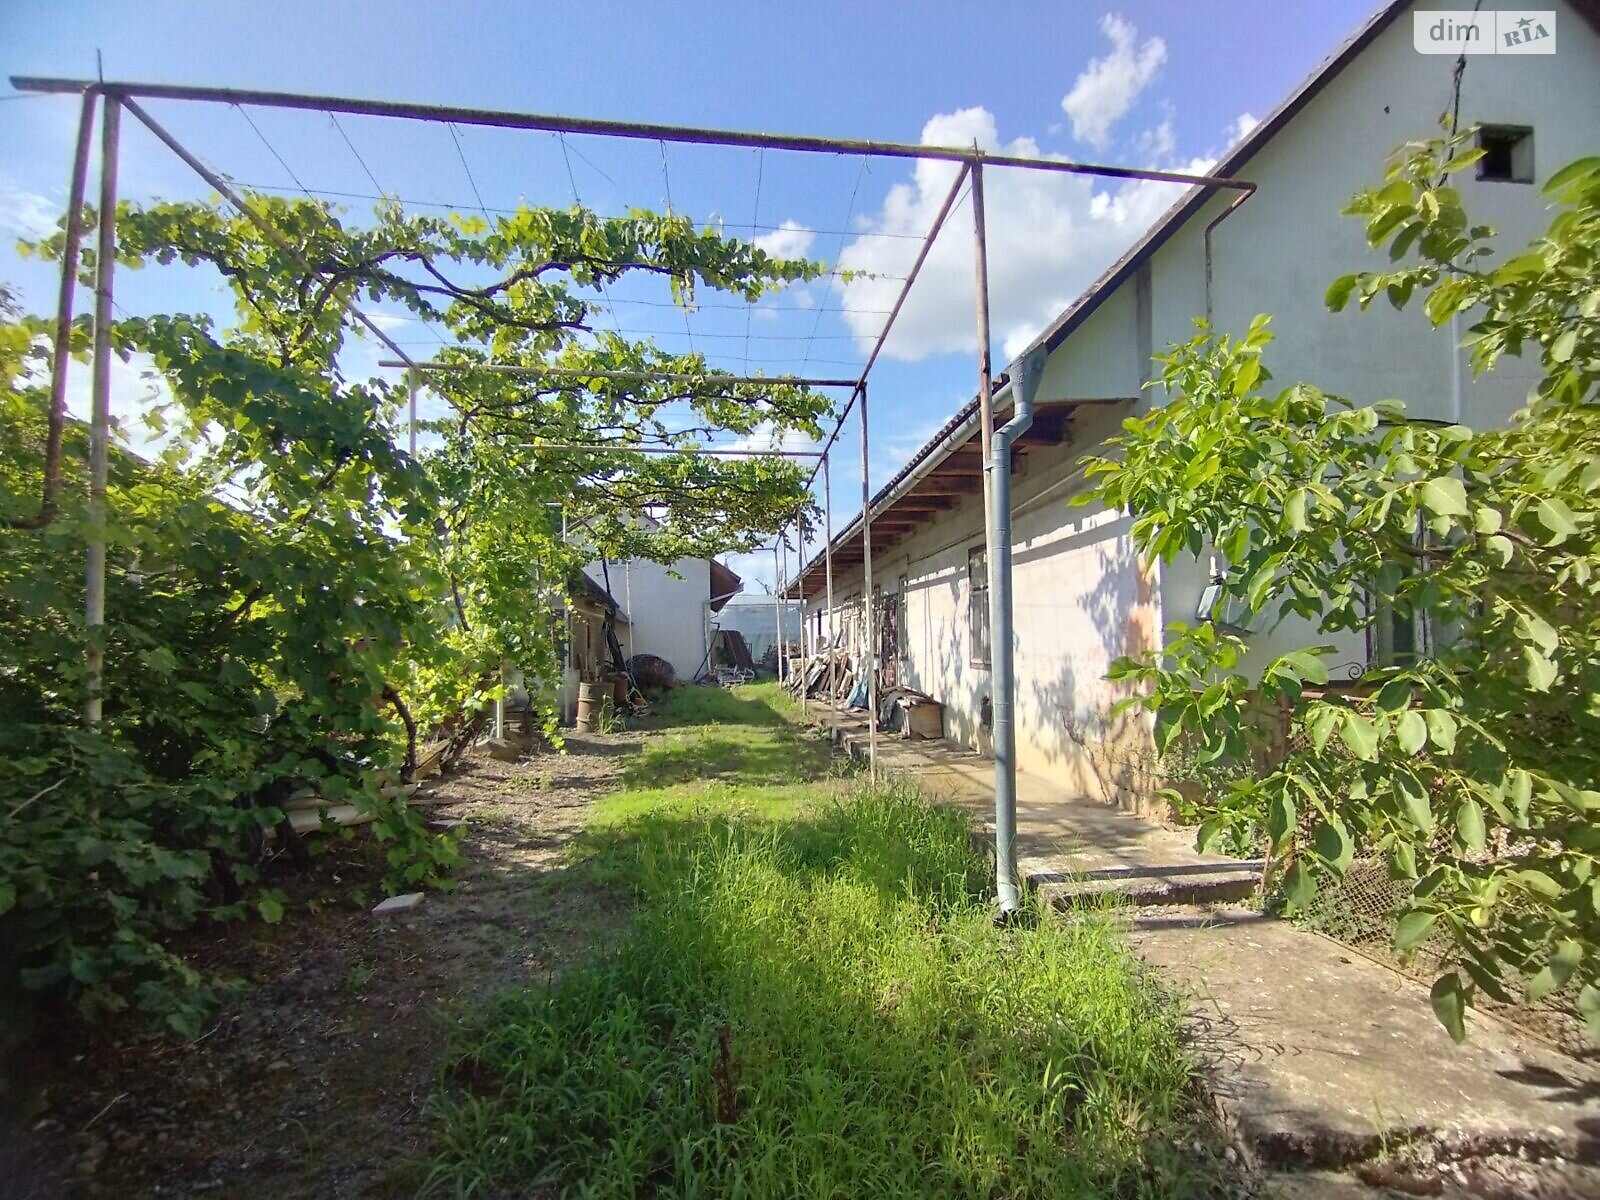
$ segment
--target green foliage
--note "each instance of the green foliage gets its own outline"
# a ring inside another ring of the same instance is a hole
[[[523,209],[498,219],[416,217],[385,203],[368,223],[349,224],[327,204],[248,197],[294,249],[290,254],[245,218],[204,203],[120,207],[117,254],[123,266],[190,270],[233,296],[237,316],[225,329],[207,315],[170,314],[117,321],[115,349],[149,354],[171,397],[147,417],[160,454],[148,462],[116,449],[107,503],[107,625],[92,635],[83,624],[83,430],[69,428],[62,514],[45,528],[0,531],[0,749],[11,766],[0,792],[0,928],[11,964],[31,986],[64,986],[88,1016],[133,1005],[185,1032],[195,1033],[209,997],[198,975],[166,948],[171,933],[202,919],[282,918],[283,899],[261,876],[270,841],[301,855],[281,806],[299,788],[368,810],[387,851],[390,890],[441,883],[459,854],[393,796],[422,739],[465,745],[509,662],[537,686],[557,675],[559,614],[576,566],[600,554],[673,560],[753,545],[807,502],[799,469],[784,460],[526,450],[531,443],[692,446],[715,433],[817,432],[828,401],[790,386],[724,384],[702,361],[590,331],[591,289],[631,274],[662,278],[683,304],[708,287],[748,299],[821,270],[650,212],[606,220],[584,210]],[[450,417],[425,423],[420,453],[407,452],[405,384],[352,377],[350,306],[357,301],[394,305],[432,321],[461,343],[439,355],[469,369],[436,380]],[[45,421],[43,326],[5,311],[0,326],[0,514],[13,522],[39,509]],[[487,360],[572,370],[674,372],[704,377],[691,384],[513,376],[475,369]],[[92,732],[81,728],[85,646],[93,635],[105,650],[104,721]],[[60,258],[60,235],[32,249]],[[71,266],[90,278],[92,250]],[[581,550],[561,532],[582,529]]]
[[[554,984],[511,993],[469,1020],[455,1041],[439,1156],[427,1192],[472,1195],[502,1186],[586,1195],[840,1195],[1175,1196],[1210,1194],[1207,1178],[1188,1153],[1188,1066],[1179,1046],[1178,1008],[1144,980],[1109,922],[1094,916],[998,930],[982,892],[988,871],[969,843],[967,813],[931,807],[903,789],[855,787],[834,801],[815,783],[797,807],[787,786],[695,788],[686,806],[667,793],[623,823],[590,832],[587,866],[633,887],[639,907],[631,930],[601,958],[567,971]],[[753,735],[792,741],[779,727],[759,725]]]
[[[1454,944],[1454,967],[1434,985],[1434,1011],[1456,1037],[1478,991],[1503,1000],[1516,976],[1533,995],[1568,987],[1600,1040],[1600,777],[1600,548],[1600,412],[1595,395],[1600,369],[1600,158],[1584,159],[1555,174],[1545,188],[1557,212],[1547,232],[1523,253],[1491,266],[1492,230],[1470,224],[1449,176],[1473,160],[1458,138],[1404,147],[1381,187],[1360,194],[1348,210],[1364,218],[1372,245],[1388,247],[1395,269],[1343,277],[1327,293],[1332,308],[1385,296],[1398,309],[1417,296],[1436,327],[1464,315],[1473,368],[1482,374],[1508,354],[1536,361],[1541,377],[1508,427],[1480,430],[1410,421],[1398,400],[1357,407],[1304,383],[1271,392],[1262,357],[1272,337],[1262,317],[1239,339],[1201,334],[1160,359],[1171,402],[1127,423],[1116,456],[1093,460],[1098,499],[1135,513],[1134,534],[1144,552],[1164,560],[1214,549],[1227,558],[1227,600],[1253,624],[1299,617],[1321,636],[1358,637],[1393,614],[1430,620],[1438,642],[1426,657],[1371,667],[1352,689],[1329,688],[1328,646],[1313,645],[1252,665],[1245,636],[1213,624],[1172,628],[1161,655],[1117,664],[1112,676],[1138,686],[1162,748],[1182,734],[1218,760],[1241,761],[1268,742],[1260,705],[1284,705],[1293,747],[1275,768],[1236,786],[1201,827],[1206,838],[1239,821],[1264,821],[1292,904],[1308,897],[1318,877],[1340,877],[1354,856],[1381,856],[1412,891],[1394,934],[1402,952],[1440,931]]]

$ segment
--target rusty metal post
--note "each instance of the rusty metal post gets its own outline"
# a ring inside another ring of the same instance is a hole
[[[806,635],[805,590],[804,586],[806,573],[805,544],[806,540],[803,513],[797,513],[796,520],[797,542],[797,567],[796,584],[798,592],[799,640],[802,667],[801,702],[804,707],[804,677],[808,664],[808,656],[806,650]]]
[[[825,575],[828,672],[828,701],[830,717],[830,730],[836,741],[838,726],[836,657],[833,652],[836,640],[833,577],[833,543],[831,513],[831,476],[829,467],[830,455],[825,453],[822,460],[823,473],[825,540],[824,555]]]
[[[417,451],[417,419],[418,375],[414,368],[407,371],[408,391],[408,436],[409,454],[412,459],[416,459]]]
[[[120,102],[109,94],[103,101],[102,152],[97,237],[91,415],[89,449],[90,484],[85,582],[86,684],[85,721],[92,729],[100,723],[103,711],[104,657],[101,641],[105,624],[106,544],[111,353],[116,245],[117,172],[120,129]]]
[[[788,652],[787,640],[782,625],[788,578],[787,543],[781,530],[777,540],[782,562],[778,593],[779,601],[777,612],[778,618],[777,636],[780,649],[780,678],[786,681],[792,672],[792,657]],[[782,663],[787,663],[787,669],[783,668]]]
[[[875,784],[877,780],[877,738],[878,700],[876,658],[877,653],[873,591],[871,534],[868,399],[865,381],[859,387],[861,431],[862,499],[862,529],[864,568],[864,614],[866,649],[865,663],[868,674],[869,736],[869,781]]]
[[[781,681],[782,677],[781,647],[778,639],[781,632],[781,575],[779,563],[779,545],[781,538],[775,537],[773,548],[774,564],[774,586],[773,591],[775,623],[775,640],[774,645],[776,678]]]
[[[980,428],[982,462],[988,463],[992,454],[993,418],[992,389],[992,359],[987,259],[986,218],[983,171],[982,162],[975,162],[970,166],[972,208],[974,231],[975,282],[979,378]],[[990,523],[992,501],[989,488],[984,485],[982,492],[986,530]],[[992,548],[986,548],[986,552],[992,559]]]
[[[90,91],[83,98],[70,180],[61,262],[61,274],[52,351],[51,393],[44,461],[44,476],[39,515],[14,524],[42,529],[53,521],[58,512],[62,475],[62,450],[66,420],[66,388],[71,357],[71,337],[75,306],[75,294],[83,231],[83,212],[98,93]]]

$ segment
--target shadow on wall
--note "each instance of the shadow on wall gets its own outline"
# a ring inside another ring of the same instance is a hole
[[[1111,715],[1114,704],[1133,691],[1104,678],[1109,665],[1119,657],[1140,655],[1158,646],[1159,615],[1155,573],[1144,568],[1129,534],[1131,518],[1122,516],[1101,524],[1089,525],[1071,537],[1016,556],[1019,565],[1058,555],[1074,574],[1095,581],[1057,605],[1045,597],[1058,648],[1048,668],[1037,648],[1031,658],[1019,631],[1016,652],[1025,669],[1019,672],[1019,732],[1029,743],[1018,751],[1025,767],[1031,762],[1081,792],[1135,811],[1152,812],[1164,807],[1154,794],[1159,785],[1153,740],[1142,709]]]
[[[930,580],[909,585],[910,592],[921,593],[920,602],[923,654],[912,653],[902,672],[908,685],[937,698],[944,704],[945,737],[986,755],[993,754],[987,718],[990,696],[990,675],[988,667],[972,663],[969,641],[969,602],[966,595],[965,563],[942,570]],[[930,676],[926,678],[917,666],[923,661],[931,664]],[[952,614],[940,630],[935,613]]]

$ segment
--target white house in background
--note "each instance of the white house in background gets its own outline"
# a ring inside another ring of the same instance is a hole
[[[578,683],[595,680],[610,665],[611,655],[604,636],[604,620],[608,607],[613,613],[612,625],[625,660],[636,654],[650,654],[670,662],[680,680],[690,681],[703,670],[713,618],[742,586],[741,578],[714,558],[686,558],[667,565],[640,559],[591,563],[574,582],[573,625],[562,689],[562,712],[568,719],[575,710]]]
[[[1331,280],[1350,271],[1388,266],[1387,254],[1368,248],[1361,222],[1338,213],[1352,193],[1379,180],[1389,151],[1405,141],[1435,136],[1451,100],[1456,57],[1420,54],[1413,46],[1413,14],[1443,5],[1396,3],[1385,6],[1216,166],[1215,173],[1254,181],[1260,190],[1212,231],[1208,268],[1206,232],[1235,194],[1191,191],[1033,343],[1048,352],[1034,428],[1022,441],[1012,488],[1018,765],[1090,795],[1137,805],[1147,797],[1150,738],[1143,715],[1110,716],[1116,693],[1103,677],[1114,658],[1159,647],[1167,621],[1193,620],[1209,572],[1204,561],[1142,568],[1123,513],[1067,506],[1084,485],[1076,464],[1134,414],[1163,399],[1149,390],[1152,352],[1193,335],[1193,319],[1209,312],[1218,331],[1241,332],[1256,313],[1271,313],[1276,339],[1266,358],[1279,384],[1305,380],[1363,403],[1398,396],[1413,415],[1486,426],[1503,423],[1522,402],[1537,364],[1512,359],[1475,381],[1449,329],[1433,330],[1420,310],[1329,313],[1322,299]],[[985,750],[990,677],[976,401],[958,413],[871,501],[882,682],[908,684],[944,702],[947,736]],[[1480,124],[1488,156],[1456,177],[1471,217],[1496,227],[1507,254],[1541,232],[1550,219],[1538,187],[1559,167],[1597,149],[1600,119],[1600,3],[1554,1],[1558,44],[1554,56],[1477,55],[1467,58],[1459,96],[1461,125]],[[808,637],[843,628],[845,645],[860,648],[862,597],[860,517],[834,540],[835,612],[821,611],[822,556],[804,574]],[[1307,628],[1283,626],[1252,638],[1259,660],[1307,640]],[[1356,672],[1385,648],[1346,636],[1334,662]],[[1396,629],[1391,636],[1426,638],[1426,630]]]

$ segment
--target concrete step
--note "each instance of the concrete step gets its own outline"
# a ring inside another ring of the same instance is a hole
[[[1028,883],[1054,908],[1065,910],[1116,901],[1142,906],[1231,903],[1248,899],[1257,891],[1265,864],[1258,860],[1242,860],[1238,862],[1111,866],[1075,872],[1046,869],[1031,869],[1025,860],[1019,865]]]

